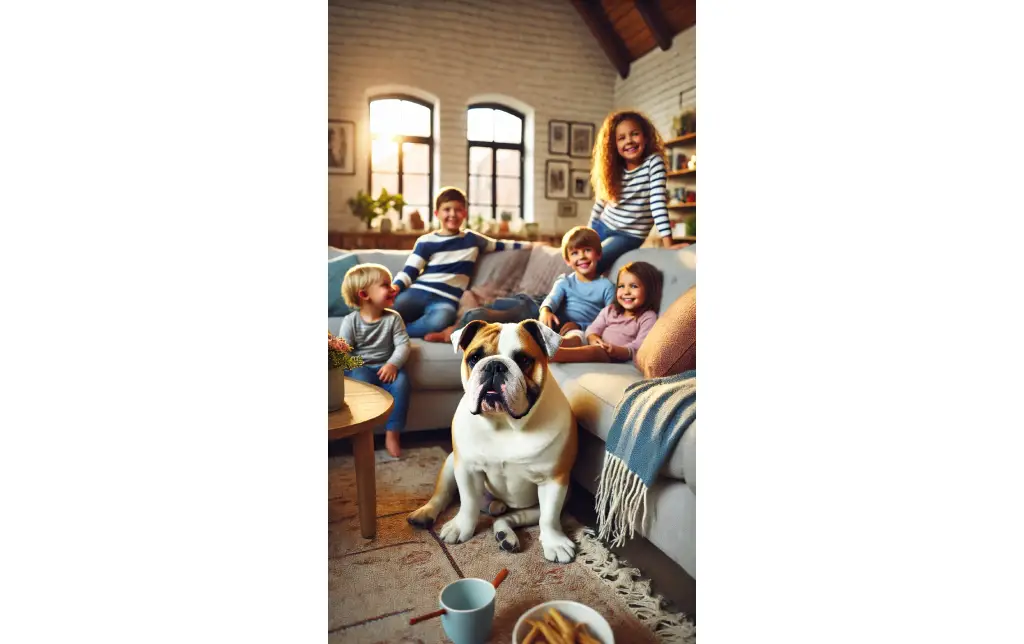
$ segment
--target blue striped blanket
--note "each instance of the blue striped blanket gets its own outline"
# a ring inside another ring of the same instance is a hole
[[[696,372],[692,370],[677,375],[639,381],[629,386],[618,405],[606,443],[606,453],[596,498],[599,537],[619,547],[634,535],[636,518],[642,508],[641,530],[646,520],[647,508],[646,495],[664,462],[670,455],[683,434],[696,419]]]

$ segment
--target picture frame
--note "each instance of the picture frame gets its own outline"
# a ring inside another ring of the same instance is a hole
[[[565,201],[559,201],[557,207],[556,216],[560,218],[572,218],[577,216],[577,201],[567,200]]]
[[[569,178],[571,166],[569,160],[547,160],[546,164],[545,183],[545,195],[547,199],[568,199],[570,192],[570,178]]]
[[[356,136],[355,123],[351,121],[329,119],[329,174],[346,175],[355,175],[356,153]]]
[[[582,123],[574,122],[570,124],[570,147],[569,156],[576,158],[591,158],[593,149],[595,133],[595,125],[591,123]]]
[[[572,199],[593,199],[593,194],[590,178],[590,171],[586,169],[573,169],[570,173],[570,191]]]
[[[548,150],[550,154],[569,155],[569,122],[558,120],[549,120],[549,129]]]

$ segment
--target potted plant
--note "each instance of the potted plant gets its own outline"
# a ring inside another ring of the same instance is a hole
[[[377,218],[386,215],[389,210],[394,210],[399,213],[406,204],[401,194],[389,194],[386,189],[382,189],[380,195],[376,200],[368,194],[360,190],[355,197],[349,199],[348,204],[354,215],[366,223],[368,230],[372,230],[373,221]]]
[[[512,219],[512,213],[509,211],[502,211],[500,215],[501,221],[499,231],[503,234],[508,234],[510,231],[510,223]]]
[[[345,339],[332,335],[329,330],[329,358],[328,375],[329,412],[339,410],[344,404],[344,372],[363,366],[363,358],[351,354],[352,349]]]

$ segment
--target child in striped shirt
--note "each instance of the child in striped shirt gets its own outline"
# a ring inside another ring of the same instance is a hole
[[[666,203],[666,165],[664,160],[665,150],[662,138],[648,118],[641,113],[626,110],[612,113],[605,120],[598,134],[594,150],[595,158],[591,177],[597,198],[588,226],[597,231],[602,243],[602,258],[598,265],[598,273],[603,275],[621,255],[642,245],[652,228],[656,227],[664,247],[672,247],[671,229]]]
[[[530,242],[507,242],[493,239],[470,230],[462,231],[461,227],[467,216],[467,202],[465,194],[456,187],[443,188],[435,201],[435,215],[441,222],[442,230],[419,236],[403,269],[394,277],[394,286],[400,290],[393,307],[404,319],[409,337],[422,338],[428,333],[440,331],[454,323],[462,294],[469,284],[477,260],[481,253],[529,248]]]

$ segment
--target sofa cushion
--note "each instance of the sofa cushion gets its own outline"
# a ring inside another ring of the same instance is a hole
[[[487,253],[480,255],[471,282],[471,287],[494,295],[491,299],[505,296],[515,293],[523,275],[527,268],[531,255],[531,249],[516,250]]]
[[[649,248],[641,248],[626,253],[615,262],[608,278],[615,282],[620,268],[630,261],[643,261],[651,264],[662,272],[663,278],[662,296],[658,312],[664,312],[667,306],[678,299],[688,289],[696,283],[696,244],[681,249]]]
[[[696,369],[696,287],[693,286],[662,312],[634,357],[636,365],[644,374],[645,378],[655,378],[683,373],[684,371]]]
[[[551,290],[555,280],[559,276],[572,272],[562,257],[560,248],[544,246],[534,246],[531,250],[528,263],[519,283],[514,289],[514,293],[523,293],[529,295],[547,295]]]
[[[329,291],[328,302],[328,317],[343,317],[353,310],[345,302],[341,292],[341,287],[346,273],[350,269],[360,263],[356,254],[343,254],[328,260],[328,287]]]
[[[550,365],[550,369],[569,401],[578,423],[603,441],[607,439],[615,413],[615,408],[624,395],[626,387],[644,377],[631,363],[596,364],[592,363],[555,363]],[[689,429],[661,468],[660,475],[685,480],[684,465],[689,466],[685,437]]]
[[[404,367],[414,390],[462,390],[461,367],[462,353],[455,351],[451,343],[430,343],[418,338],[410,339],[411,347],[410,355]]]

